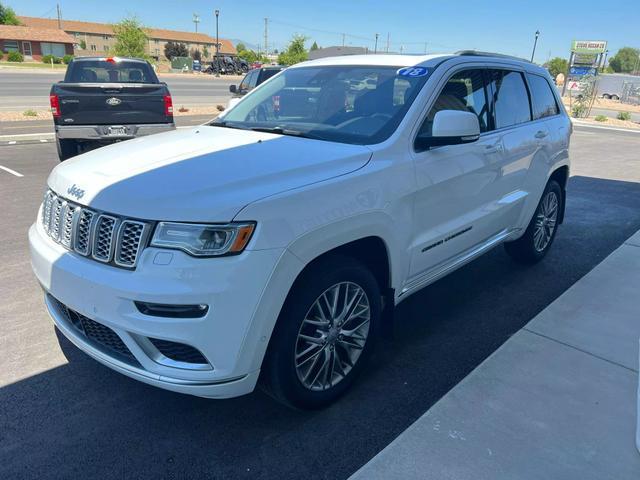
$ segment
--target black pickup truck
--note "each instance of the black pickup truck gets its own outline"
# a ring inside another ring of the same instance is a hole
[[[50,94],[50,103],[53,116],[59,157],[61,161],[96,147],[140,136],[162,132],[174,129],[172,98],[166,84],[159,81],[151,65],[145,60],[127,58],[81,57],[75,59],[69,64],[64,80],[53,85]]]

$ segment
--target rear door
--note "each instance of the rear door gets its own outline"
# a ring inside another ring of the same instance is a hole
[[[64,82],[57,84],[56,91],[59,97],[61,113],[58,123],[66,125],[115,125],[138,124],[171,123],[173,117],[165,114],[165,95],[169,94],[165,84],[159,82],[147,63],[138,62],[95,60],[73,62]]]

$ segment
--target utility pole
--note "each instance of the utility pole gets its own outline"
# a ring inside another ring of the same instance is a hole
[[[424,53],[426,56],[427,52],[427,42],[425,42],[424,45]]]
[[[400,45],[400,54],[402,54],[404,49],[404,46],[402,45]]]
[[[539,30],[536,30],[535,34],[535,38],[532,53],[531,58],[531,62],[533,62],[536,48],[537,44],[538,38],[540,34]]]
[[[374,54],[378,53],[377,52],[377,47],[379,34],[377,32],[375,35],[375,39]]]
[[[390,34],[389,31],[387,35],[386,48],[386,53],[389,53],[390,39]]]
[[[195,32],[198,33],[198,25],[200,21],[200,17],[199,14],[195,13],[193,15],[193,22],[195,25]]]
[[[218,9],[216,9],[214,13],[215,13],[216,21],[216,77],[220,77],[220,73],[219,50],[220,45],[219,40],[219,32],[218,25],[219,13],[220,13]]]
[[[57,9],[57,13],[58,29],[62,30],[61,14],[60,5],[58,4],[56,5]]]
[[[346,46],[345,45],[345,37],[346,37],[345,33],[342,33],[342,47]]]
[[[265,56],[269,55],[268,54],[268,18],[264,17],[264,42]]]

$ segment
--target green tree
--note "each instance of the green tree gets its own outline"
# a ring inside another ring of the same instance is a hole
[[[80,49],[85,50],[86,50],[87,46],[86,42],[83,38],[79,43]]]
[[[630,73],[639,67],[640,50],[630,47],[623,47],[609,60],[609,65],[616,73]]]
[[[243,59],[249,63],[252,63],[258,60],[258,54],[252,50],[243,49],[239,50],[238,51],[238,47],[235,48],[238,52],[238,56]],[[241,45],[243,44],[238,44]]]
[[[281,52],[278,57],[278,63],[282,65],[292,65],[307,60],[308,56],[305,46],[306,37],[302,35],[296,34],[292,38],[285,51]]]
[[[148,43],[148,36],[144,27],[136,17],[129,17],[114,25],[113,28],[116,39],[116,43],[113,50],[115,55],[119,56],[141,58],[148,58],[145,49]]]
[[[552,59],[545,65],[549,72],[551,76],[555,79],[556,76],[561,73],[566,75],[568,70],[568,61],[565,59],[560,57],[556,57]]]
[[[310,48],[310,51],[314,51],[319,49],[319,46],[318,46],[316,41],[314,41]]]
[[[199,49],[192,49],[191,53],[191,57],[195,60],[200,61],[202,60],[202,55]]]
[[[205,59],[207,59],[209,56],[209,51],[206,45],[202,47],[204,48],[203,49],[202,54]]]
[[[172,42],[168,42],[165,44],[164,51],[165,56],[169,61],[176,57],[188,57],[188,50],[185,44],[178,43]]]
[[[239,55],[242,52],[247,50],[245,45],[242,43],[238,43],[236,46],[236,50]]]
[[[0,24],[5,25],[21,25],[21,23],[18,19],[13,9],[9,7],[5,7],[0,2]]]

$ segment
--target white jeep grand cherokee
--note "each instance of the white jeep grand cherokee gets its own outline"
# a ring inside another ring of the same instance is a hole
[[[546,71],[526,61],[477,51],[425,56],[370,55],[322,59],[292,66],[257,88],[221,118],[207,125],[141,138],[91,151],[57,166],[50,175],[39,218],[29,231],[33,269],[44,289],[46,305],[58,329],[88,355],[127,376],[170,390],[214,399],[251,393],[259,380],[275,398],[301,408],[325,406],[345,391],[364,367],[388,311],[415,292],[499,244],[518,261],[532,263],[544,258],[563,219],[571,123]]]

